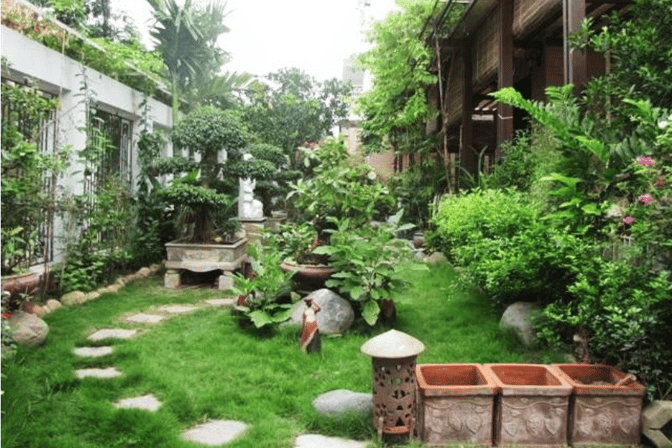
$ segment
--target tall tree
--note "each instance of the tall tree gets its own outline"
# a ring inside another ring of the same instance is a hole
[[[154,10],[155,26],[151,33],[157,43],[157,49],[161,54],[168,72],[171,86],[173,123],[177,122],[179,110],[179,91],[185,91],[198,77],[205,78],[216,74],[226,60],[226,52],[216,47],[217,38],[228,29],[222,22],[226,15],[224,11],[224,5],[220,3],[210,3],[203,9],[198,9],[193,5],[191,0],[186,0],[182,7],[178,6],[175,0],[149,0]]]

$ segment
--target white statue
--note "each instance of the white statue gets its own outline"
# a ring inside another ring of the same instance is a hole
[[[239,194],[238,211],[239,219],[244,220],[254,220],[263,218],[263,206],[261,201],[254,199],[254,189],[256,186],[256,181],[250,178],[244,179],[240,178],[239,181]],[[244,154],[243,159],[247,161],[252,159],[251,154]]]

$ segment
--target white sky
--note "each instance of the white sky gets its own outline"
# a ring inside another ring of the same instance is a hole
[[[319,80],[342,77],[343,61],[353,54],[364,50],[360,32],[362,17],[357,8],[358,0],[228,0],[226,10],[230,12],[224,22],[231,30],[219,37],[219,45],[231,55],[231,61],[223,67],[224,71],[247,72],[262,76],[282,68],[298,67]],[[151,8],[145,0],[112,0],[113,7],[128,11],[139,29],[147,29],[152,25]],[[395,7],[394,0],[368,0],[367,15],[380,20]]]

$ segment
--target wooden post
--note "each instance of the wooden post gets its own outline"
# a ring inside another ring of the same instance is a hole
[[[586,4],[586,0],[563,0],[563,48],[564,70],[564,84],[571,83],[575,86],[574,90],[575,94],[580,93],[587,83],[587,68],[586,55],[585,51],[580,51],[570,48],[569,43],[569,35],[579,30],[581,23],[585,16]]]
[[[463,67],[462,115],[460,143],[460,160],[461,166],[475,177],[477,177],[475,158],[472,145],[473,139],[473,127],[472,123],[473,105],[472,76],[471,41],[465,41],[462,46]]]
[[[513,0],[499,0],[498,11],[499,57],[498,84],[498,88],[512,87],[514,83],[513,20]],[[497,107],[497,139],[496,158],[499,159],[503,156],[500,149],[502,144],[513,139],[514,132],[513,119],[513,108],[509,105],[505,105],[500,103]]]

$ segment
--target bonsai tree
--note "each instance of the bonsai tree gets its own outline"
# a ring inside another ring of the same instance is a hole
[[[161,174],[183,175],[174,179],[170,185],[162,190],[161,197],[176,208],[179,224],[190,224],[186,226],[180,225],[194,243],[216,243],[231,239],[238,227],[236,216],[237,210],[235,206],[237,199],[239,178],[267,178],[273,171],[274,167],[270,162],[263,160],[244,160],[246,141],[244,129],[238,118],[230,111],[226,111],[210,106],[202,106],[194,109],[174,128],[171,137],[175,149],[187,149],[191,157],[176,156],[158,161],[156,167]]]

